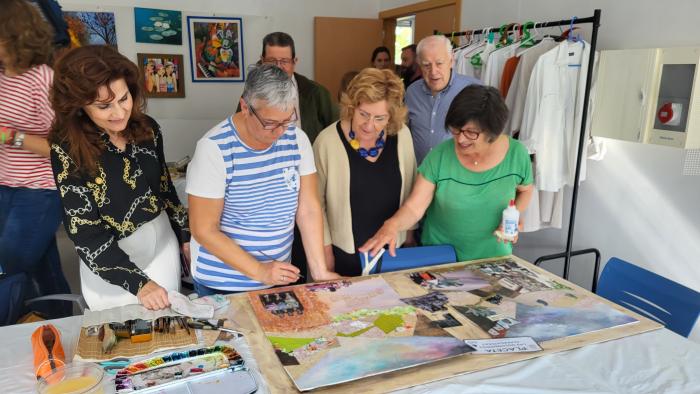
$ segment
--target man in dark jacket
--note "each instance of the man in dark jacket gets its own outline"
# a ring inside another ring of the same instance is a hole
[[[264,36],[261,59],[262,63],[275,64],[286,72],[292,79],[298,90],[298,100],[296,108],[301,121],[300,127],[308,136],[312,144],[316,137],[325,127],[338,120],[338,110],[336,105],[332,103],[329,91],[321,85],[295,72],[295,68],[297,61],[294,42],[289,34],[282,32],[275,32]]]

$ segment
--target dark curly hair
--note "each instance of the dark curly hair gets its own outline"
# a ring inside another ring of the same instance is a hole
[[[143,80],[136,65],[111,46],[103,45],[94,45],[76,48],[66,52],[56,61],[53,85],[50,95],[51,104],[55,112],[55,119],[49,138],[50,142],[64,146],[75,163],[78,170],[93,174],[95,170],[98,157],[105,148],[99,129],[85,113],[82,108],[96,101],[100,87],[107,86],[110,95],[107,100],[113,100],[115,96],[109,88],[110,83],[123,79],[126,83],[134,102],[128,124],[123,134],[128,140],[138,143],[153,138],[153,132],[151,120],[143,114],[145,107]]]

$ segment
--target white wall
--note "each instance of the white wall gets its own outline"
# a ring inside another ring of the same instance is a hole
[[[160,123],[164,131],[166,159],[173,162],[186,155],[192,155],[196,142],[202,134],[234,111],[242,91],[243,83],[192,83],[190,74],[189,51],[186,21],[186,16],[231,16],[242,17],[244,48],[244,58],[246,65],[254,64],[260,56],[262,39],[265,34],[275,31],[288,32],[295,40],[297,56],[300,60],[296,71],[313,79],[313,29],[315,16],[326,16],[368,18],[376,18],[379,7],[378,0],[329,1],[319,0],[204,0],[195,1],[167,0],[137,1],[133,0],[58,0],[65,11],[104,11],[115,12],[119,51],[136,62],[136,52],[155,53],[174,53],[183,54],[186,97],[181,99],[148,99],[148,113]],[[133,6],[183,11],[183,46],[135,43]]]
[[[417,3],[420,1],[410,0],[380,0],[380,11],[396,8],[403,6]]]

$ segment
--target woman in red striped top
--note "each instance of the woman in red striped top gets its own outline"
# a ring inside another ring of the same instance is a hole
[[[53,51],[51,27],[43,19],[37,9],[24,0],[3,1],[3,10],[0,14],[0,267],[8,274],[25,273],[29,279],[28,297],[71,292],[62,271],[55,236],[62,217],[61,203],[52,174],[47,138],[54,116],[49,101],[49,91],[54,73],[48,64]],[[52,316],[71,313],[70,305],[61,304],[58,308],[52,303]]]

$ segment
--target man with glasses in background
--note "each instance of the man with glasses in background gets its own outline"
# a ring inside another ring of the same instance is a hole
[[[190,227],[192,235],[192,273],[197,293],[201,296],[217,293],[227,293],[262,289],[296,282],[306,274],[290,263],[295,221],[306,244],[306,252],[313,280],[334,279],[340,277],[326,268],[323,245],[323,219],[317,191],[317,175],[310,141],[304,132],[297,127],[298,112],[295,108],[297,91],[288,75],[281,68],[263,63],[249,73],[240,102],[241,111],[225,120],[206,133],[198,142],[193,159],[189,165],[186,190],[189,196]]]
[[[273,64],[281,68],[291,79],[298,93],[294,102],[294,106],[300,119],[300,127],[313,143],[320,132],[329,125],[338,120],[338,108],[332,101],[329,91],[321,85],[295,72],[295,68],[298,61],[296,54],[294,41],[289,34],[282,32],[273,32],[263,38],[260,64]],[[295,227],[294,231],[295,239],[293,246],[292,259],[293,264],[305,273],[307,269],[306,253],[300,239],[299,227]],[[304,283],[301,279],[298,283]]]
[[[455,96],[464,88],[472,84],[481,84],[480,80],[453,72],[453,62],[451,42],[445,36],[435,35],[422,39],[417,46],[418,65],[421,69],[423,79],[412,84],[408,87],[405,100],[409,111],[409,128],[412,134],[417,163],[420,164],[433,147],[445,140],[451,138],[451,133],[445,128],[445,118],[451,103]]]
[[[264,36],[261,60],[262,64],[275,64],[288,74],[298,91],[295,107],[301,120],[300,127],[308,136],[312,144],[319,132],[338,119],[338,112],[337,107],[332,101],[329,91],[321,85],[295,72],[295,68],[298,61],[296,55],[294,41],[289,34],[282,32],[275,32]]]

